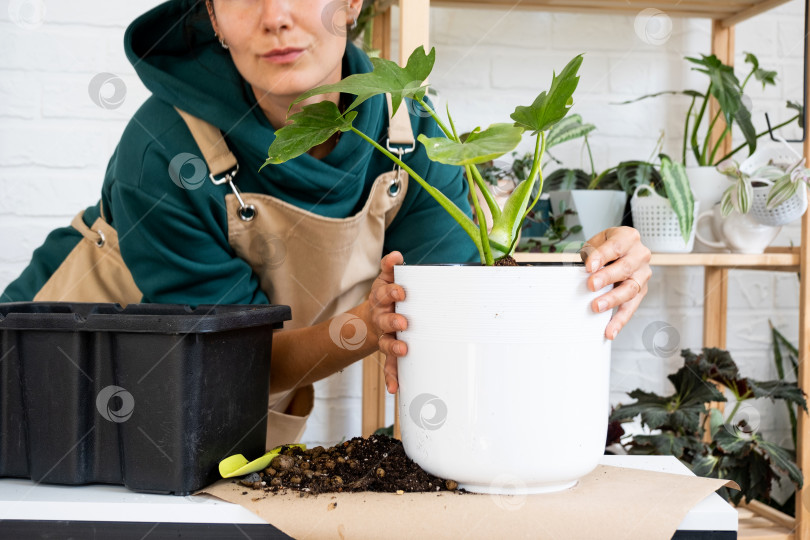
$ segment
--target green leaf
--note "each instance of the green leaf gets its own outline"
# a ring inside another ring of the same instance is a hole
[[[803,476],[801,471],[794,462],[792,454],[790,451],[776,444],[757,438],[758,445],[764,451],[773,467],[787,474],[791,481],[795,483],[800,490],[803,486]]]
[[[663,154],[660,156],[661,162],[661,176],[670,205],[676,214],[683,239],[688,243],[692,230],[694,218],[694,197],[683,164],[674,162],[667,156]]]
[[[518,106],[511,115],[516,125],[534,133],[538,133],[549,129],[565,117],[573,103],[573,94],[580,80],[577,74],[584,57],[580,54],[570,61],[558,76],[553,74],[552,82],[549,90],[541,92],[530,106]]]
[[[558,169],[544,178],[543,193],[549,193],[553,191],[585,189],[589,186],[591,179],[591,175],[580,169]]]
[[[579,138],[583,137],[596,129],[595,125],[591,124],[583,124],[581,115],[575,114],[563,119],[552,128],[548,135],[546,145],[547,149],[562,143]]]
[[[786,107],[790,109],[794,109],[799,113],[798,122],[800,128],[803,129],[804,127],[804,119],[805,117],[804,112],[804,108],[802,104],[792,101],[787,101]]]
[[[418,136],[418,140],[424,145],[430,160],[446,164],[462,166],[488,162],[515,149],[522,139],[523,129],[507,123],[492,124],[484,132],[477,128],[470,133],[464,142],[458,142],[442,137],[427,138],[423,133]]]
[[[716,478],[718,475],[718,471],[720,462],[720,458],[711,454],[704,455],[700,455],[694,458],[690,465],[692,472],[698,476]]]
[[[373,68],[372,72],[351,75],[334,84],[317,87],[300,95],[292,104],[298,103],[315,95],[339,92],[351,94],[358,96],[347,110],[351,111],[368,99],[379,94],[390,93],[392,100],[392,114],[397,111],[404,98],[422,99],[427,91],[427,86],[421,86],[432,70],[435,60],[435,49],[432,48],[429,54],[425,54],[424,48],[420,46],[411,53],[404,69],[392,61],[381,58],[370,58]]]
[[[725,423],[723,415],[718,409],[712,408],[709,413],[710,425],[710,435],[713,440],[717,432],[720,427]]]
[[[610,417],[610,421],[619,421],[632,419],[641,414],[642,422],[647,425],[650,429],[657,429],[664,425],[668,422],[670,412],[671,398],[663,398],[654,394],[637,389],[629,393],[629,396],[637,400],[635,403],[618,405],[614,410]]]
[[[684,437],[678,436],[670,432],[660,433],[662,434],[650,435],[636,435],[633,439],[634,444],[641,446],[651,446],[654,450],[653,454],[658,455],[670,455],[679,458],[683,457],[684,451],[688,444]]]
[[[785,175],[774,183],[769,191],[766,205],[767,209],[771,210],[777,207],[793,197],[797,193],[800,183],[792,181],[791,176],[789,175]]]
[[[734,192],[734,185],[725,190],[721,199],[721,213],[723,217],[729,216],[734,209],[734,204],[732,199]]]
[[[735,426],[730,424],[726,424],[723,429],[719,429],[716,434],[714,440],[719,448],[728,453],[739,453],[748,445],[753,445],[752,439],[747,436],[744,432]]]
[[[753,186],[749,180],[741,176],[734,184],[733,189],[732,201],[735,210],[736,210],[740,213],[745,214],[749,211],[751,202],[753,198]]]
[[[278,164],[295,158],[327,140],[338,131],[349,131],[358,112],[352,111],[343,116],[336,105],[330,101],[325,101],[306,106],[298,113],[293,115],[288,119],[291,123],[276,131],[276,136],[268,150],[268,157],[263,166],[270,164]]]
[[[804,392],[799,388],[795,382],[789,382],[776,380],[772,381],[757,381],[750,379],[746,379],[749,388],[752,392],[754,398],[768,398],[774,401],[779,399],[796,404],[807,411],[807,405]]]
[[[749,52],[745,52],[745,62],[752,64],[752,72],[755,78],[763,83],[763,90],[767,84],[774,85],[776,84],[775,79],[777,75],[777,71],[770,71],[760,68],[759,62],[756,56]]]
[[[685,95],[696,99],[705,97],[703,93],[693,90],[686,90],[684,91],[663,91],[645,95],[634,99],[616,103],[614,104],[623,105],[635,103],[640,101],[665,95]]]
[[[714,55],[709,56],[701,55],[701,58],[686,57],[686,60],[698,66],[693,69],[709,76],[711,83],[711,93],[717,99],[726,122],[729,127],[736,121],[745,138],[752,154],[756,149],[756,132],[751,121],[750,111],[745,107],[742,101],[742,90],[741,85],[734,73],[733,68],[724,64]]]
[[[531,191],[534,183],[528,179],[521,182],[518,185],[509,196],[503,207],[501,214],[493,220],[493,225],[489,235],[490,240],[505,246],[511,246],[519,230],[522,220],[524,214],[531,198]]]

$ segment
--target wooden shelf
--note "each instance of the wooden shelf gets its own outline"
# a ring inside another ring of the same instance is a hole
[[[720,26],[727,28],[756,15],[767,11],[787,2],[789,0],[703,0],[662,0],[654,1],[632,0],[523,0],[519,3],[512,0],[431,0],[430,6],[468,8],[491,8],[509,10],[513,9],[567,12],[618,14],[630,14],[635,15],[647,8],[659,9],[670,16],[710,18],[719,22]]]
[[[762,254],[703,253],[653,253],[650,265],[657,266],[705,266],[732,269],[767,270],[773,271],[798,272],[800,265],[800,253],[799,248],[777,248]],[[576,253],[517,253],[514,258],[519,262],[579,262],[581,257]]]

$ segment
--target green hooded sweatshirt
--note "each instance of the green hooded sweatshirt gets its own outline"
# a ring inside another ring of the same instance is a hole
[[[108,165],[100,197],[106,220],[118,231],[122,256],[143,295],[142,302],[191,304],[259,304],[269,302],[250,266],[235,254],[229,243],[224,197],[231,191],[227,185],[216,186],[207,179],[183,186],[171,160],[182,154],[202,155],[175,106],[218,127],[241,166],[235,182],[242,193],[264,193],[323,216],[345,218],[358,212],[363,206],[378,175],[393,168],[391,162],[354,133],[343,133],[335,149],[321,160],[306,154],[286,163],[260,169],[275,131],[256,103],[253,93],[213,34],[202,3],[191,10],[189,0],[173,0],[156,7],[133,22],[125,34],[125,52],[142,81],[152,94],[129,122]],[[416,182],[411,182],[400,211],[386,232],[384,252],[401,251],[407,264],[468,262],[477,259],[477,250],[467,235]],[[73,228],[53,230],[20,277],[9,285],[0,298],[2,302],[31,300],[82,237]],[[421,143],[405,157],[406,163],[468,212],[468,190],[459,168],[430,162]],[[376,96],[361,104],[355,126],[374,140],[383,140],[388,124],[384,96]],[[348,42],[343,59],[343,76],[372,71],[367,55]],[[440,131],[432,119],[411,114],[413,132],[440,137]],[[99,204],[85,210],[84,220],[89,227],[100,214]]]

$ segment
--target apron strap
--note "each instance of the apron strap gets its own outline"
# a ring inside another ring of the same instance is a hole
[[[389,112],[389,126],[388,133],[389,143],[399,145],[413,146],[415,141],[410,121],[410,116],[407,109],[407,104],[403,101],[395,114],[391,118],[390,113],[392,109],[392,99],[390,94],[386,94],[386,98]]]
[[[220,130],[209,123],[175,107],[177,111],[186,124],[194,139],[201,151],[211,174],[217,176],[232,170],[237,166],[237,159],[229,149]],[[386,94],[389,116],[389,143],[414,147],[415,141],[406,104],[403,102],[395,114],[391,118],[392,102],[390,94]]]
[[[194,139],[201,151],[211,174],[216,177],[237,167],[237,159],[229,149],[220,130],[209,123],[175,107],[177,111],[185,122]]]

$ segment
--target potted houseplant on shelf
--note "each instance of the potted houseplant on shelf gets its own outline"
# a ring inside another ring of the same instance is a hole
[[[597,174],[595,168],[588,135],[596,128],[591,124],[583,124],[580,115],[572,115],[562,121],[557,126],[564,133],[568,132],[575,133],[584,139],[584,145],[588,154],[591,170],[590,174],[580,169],[558,169],[549,175],[543,186],[543,191],[549,195],[552,214],[556,217],[565,216],[565,225],[571,230],[578,226],[579,232],[572,235],[572,240],[586,241],[601,231],[613,227],[621,225],[625,211],[627,195],[616,182],[603,182],[606,173]],[[553,130],[549,138],[554,135]]]
[[[690,252],[693,246],[695,233],[695,225],[700,203],[695,199],[683,165],[672,161],[666,154],[660,154],[660,186],[653,182],[649,184],[637,184],[630,201],[634,227],[639,231],[643,243],[653,252]],[[639,170],[646,175],[651,163]]]
[[[744,101],[744,89],[753,78],[762,83],[763,87],[775,84],[776,72],[761,68],[757,56],[746,52],[745,61],[751,68],[741,83],[731,66],[724,64],[715,56],[687,57],[687,61],[694,65],[693,70],[706,74],[710,81],[705,91],[688,90],[682,91],[666,91],[644,96],[624,104],[668,94],[682,94],[688,96],[691,100],[685,119],[683,133],[682,164],[687,166],[687,154],[692,156],[694,163],[686,168],[696,198],[704,209],[710,209],[714,204],[719,203],[727,184],[725,180],[714,168],[716,164],[730,158],[747,147],[752,154],[756,150],[757,140],[770,132],[756,133],[749,110]],[[746,141],[724,156],[720,152],[726,138],[731,136],[732,125],[737,125]],[[722,116],[726,126],[716,141],[711,141],[713,130]],[[708,118],[708,104],[713,97],[720,108],[712,118]],[[785,126],[801,118],[798,114],[778,125],[774,129]],[[789,102],[786,106],[800,111],[802,106]]]
[[[785,403],[794,417],[799,406],[807,411],[805,397],[795,382],[781,380],[759,381],[743,377],[727,351],[705,347],[699,355],[687,349],[681,352],[685,365],[668,377],[676,392],[669,396],[661,396],[638,389],[628,394],[637,401],[617,406],[611,414],[611,422],[623,422],[639,416],[648,433],[625,436],[621,444],[629,454],[675,456],[687,465],[698,475],[734,480],[740,487],[740,491],[723,488],[718,493],[736,503],[758,499],[768,503],[773,481],[786,477],[799,489],[803,483],[803,475],[794,462],[795,452],[769,441],[759,430],[759,414],[748,401],[759,398]],[[727,401],[727,393],[735,403],[730,412],[723,413],[718,408],[711,408],[711,403]],[[777,366],[781,369],[781,355]]]
[[[516,107],[510,121],[476,129],[462,142],[448,113],[446,121],[440,118],[425,99],[425,81],[434,66],[435,50],[428,54],[420,47],[411,54],[405,68],[384,59],[372,58],[373,72],[352,75],[336,84],[317,88],[298,97],[299,101],[321,93],[346,92],[358,97],[343,115],[331,101],[309,105],[289,118],[290,124],[278,130],[268,153],[267,164],[279,163],[298,156],[340,131],[355,133],[400,166],[456,220],[478,249],[481,265],[403,265],[395,268],[395,279],[406,291],[406,300],[397,303],[397,310],[409,319],[409,327],[401,336],[409,345],[408,355],[399,360],[400,412],[403,444],[408,455],[428,472],[457,481],[469,490],[488,492],[539,492],[567,488],[594,468],[602,455],[607,425],[605,414],[608,400],[610,343],[603,335],[611,313],[592,313],[589,305],[598,294],[588,291],[583,264],[568,264],[508,266],[522,223],[539,199],[531,196],[534,185],[543,183],[542,162],[549,130],[566,116],[573,102],[582,55],[575,57],[529,105]],[[463,211],[398,157],[353,126],[358,103],[383,92],[391,95],[394,111],[407,99],[413,100],[433,117],[445,137],[428,138],[422,134],[417,138],[431,160],[464,168],[471,190],[480,190],[494,220],[489,231],[477,197],[472,198],[479,227]],[[475,165],[515,150],[526,131],[534,137],[534,153],[530,175],[515,188],[501,211]],[[582,395],[572,403],[563,381],[577,380]],[[538,411],[549,411],[542,416],[543,430],[524,430],[519,426],[538,421]],[[570,403],[565,415],[552,413],[562,402]],[[547,433],[555,433],[559,443],[547,445]],[[555,310],[537,310],[540,304],[555,305]]]

